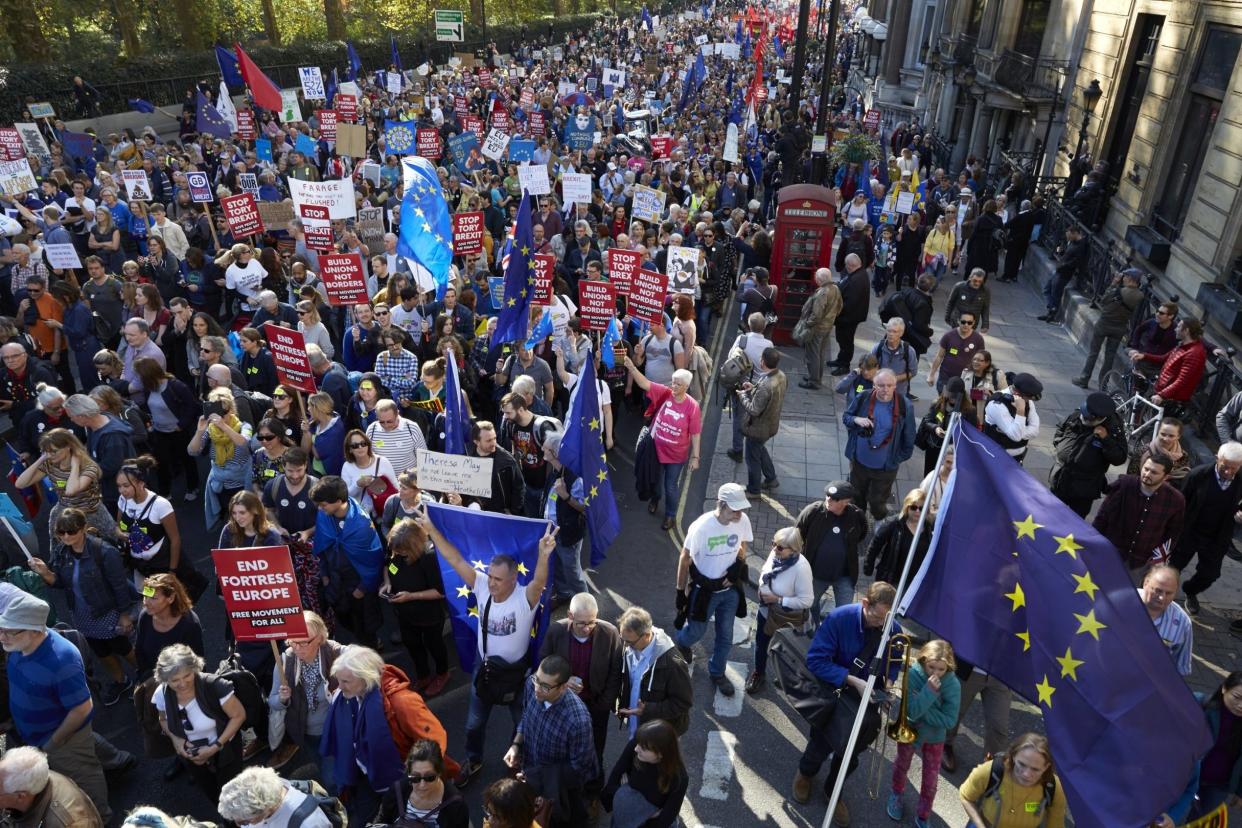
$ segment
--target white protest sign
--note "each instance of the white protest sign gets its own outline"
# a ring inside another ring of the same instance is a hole
[[[738,134],[738,127],[736,123],[729,123],[725,142],[721,157],[725,161],[732,163],[739,163],[738,150],[739,137]]]
[[[121,176],[130,201],[151,201],[153,197],[149,181],[146,172],[141,169],[136,170],[121,170]]]
[[[543,164],[536,165],[530,164],[520,164],[518,168],[521,186],[532,195],[544,195],[551,193],[551,188],[547,166]]]
[[[280,120],[285,123],[302,121],[302,115],[296,89],[282,89],[281,94],[282,102]]]
[[[912,192],[903,192],[897,194],[896,200],[895,211],[900,214],[909,215],[913,210],[916,194]]]
[[[567,173],[562,177],[563,197],[565,204],[580,204],[587,205],[591,204],[592,186],[592,176],[587,173]]]
[[[238,182],[243,191],[252,193],[257,197],[259,190],[259,185],[256,173],[238,173]]]
[[[360,89],[356,83],[351,81],[347,81],[339,84],[338,89],[338,93],[342,94],[351,95],[357,100],[361,99]]]
[[[28,154],[44,159],[50,158],[50,150],[37,125],[33,123],[15,123],[14,127],[18,130],[21,140]]]
[[[484,156],[494,161],[500,161],[503,157],[510,139],[508,135],[500,130],[491,129],[486,137],[481,150]]]
[[[620,69],[606,69],[603,73],[603,82],[605,86],[611,86],[618,89],[625,87],[626,74],[624,70]]]
[[[669,292],[693,294],[698,286],[698,271],[700,263],[700,249],[682,246],[669,246],[667,254],[666,270],[669,280]]]
[[[6,195],[13,197],[19,197],[30,191],[38,189],[38,185],[29,164],[25,158],[16,160],[0,162],[0,190]]]
[[[727,60],[735,61],[740,59],[740,45],[736,43],[727,43],[717,45],[717,53]]]
[[[80,269],[82,265],[75,247],[72,243],[61,243],[59,244],[46,244],[43,248],[49,263],[54,270],[71,269]]]
[[[658,224],[661,219],[667,194],[646,186],[639,185],[634,188],[631,212],[633,218],[643,220],[653,224]]]
[[[392,72],[386,72],[386,87],[388,92],[394,94],[400,94],[402,90],[403,79],[400,73]]]
[[[323,79],[319,67],[312,66],[310,67],[299,67],[299,74],[304,100],[326,100],[326,96]]]
[[[381,165],[372,161],[365,161],[362,166],[362,175],[364,179],[370,181],[374,186],[379,187],[381,180]]]
[[[290,193],[296,206],[309,204],[328,207],[332,220],[353,219],[356,215],[355,192],[353,182],[350,178],[312,182],[289,178]]]
[[[573,94],[578,91],[577,85],[573,82],[563,80],[558,82],[557,91],[558,97],[563,98]]]
[[[701,35],[696,36],[694,40],[695,44],[701,46],[708,43],[708,35],[704,34],[699,34]]]
[[[475,497],[491,498],[491,488],[493,458],[487,457],[453,455],[419,448],[417,460],[418,480],[420,488],[443,493],[455,492]]]

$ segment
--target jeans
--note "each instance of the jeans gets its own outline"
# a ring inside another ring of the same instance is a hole
[[[742,432],[742,422],[744,418],[744,410],[738,395],[734,394],[730,398],[731,420],[731,451],[739,453],[743,451],[744,445],[744,436]]]
[[[711,594],[708,604],[706,621],[688,620],[685,626],[675,634],[675,641],[678,645],[689,648],[703,637],[707,630],[709,621],[714,617],[715,627],[715,637],[712,655],[708,665],[710,675],[715,677],[724,675],[728,657],[733,644],[733,631],[739,596],[734,588],[730,587]]]
[[[557,571],[553,582],[555,595],[559,597],[571,597],[576,594],[588,591],[581,563],[582,538],[574,544],[570,545],[556,544],[554,551],[554,556],[557,563]]]
[[[766,441],[747,436],[745,440],[745,462],[747,467],[748,479],[747,490],[752,493],[760,492],[761,482],[772,482],[777,479],[775,467],[766,446]]]
[[[855,581],[844,574],[833,580],[813,578],[815,599],[812,604],[811,611],[812,617],[816,627],[831,609],[841,607],[854,602],[855,588]],[[826,601],[830,587],[833,595],[833,606],[829,607]]]
[[[1046,306],[1049,314],[1055,315],[1060,309],[1064,292],[1072,279],[1072,275],[1057,272],[1046,282],[1043,291]]]
[[[849,481],[859,493],[856,499],[860,506],[865,504],[875,521],[881,520],[888,515],[888,502],[894,486],[898,469],[886,470],[873,469],[853,460],[850,468]]]
[[[472,763],[482,763],[483,751],[487,723],[494,706],[480,699],[475,688],[475,682],[482,663],[482,658],[476,658],[476,662],[471,678],[468,715],[466,725],[466,752],[467,760]],[[509,706],[514,732],[521,719],[523,711],[523,695],[519,692]]]
[[[348,824],[367,825],[374,819],[382,803],[383,795],[373,790],[365,775],[360,775],[358,782],[351,787],[352,796],[348,798],[346,805]]]
[[[705,296],[696,300],[695,308],[696,336],[698,342],[707,342],[709,338],[712,312],[710,304]],[[691,357],[687,354],[687,361]]]
[[[523,512],[526,517],[535,518],[542,518],[543,514],[542,506],[544,491],[543,489],[536,489],[528,484],[524,489],[523,504]]]
[[[663,483],[665,507],[665,517],[674,518],[679,500],[678,482],[682,469],[687,465],[684,463],[675,463],[671,464],[661,464]],[[653,502],[659,503],[658,494]]]
[[[812,333],[805,346],[805,359],[807,367],[807,379],[816,386],[822,385],[825,363],[829,348],[831,331],[826,331],[822,333]]]
[[[1124,334],[1114,334],[1102,332],[1098,328],[1093,331],[1088,350],[1087,361],[1080,376],[1089,381],[1094,371],[1095,364],[1102,348],[1104,352],[1100,373],[1101,380],[1112,368],[1117,350],[1124,338]]]
[[[930,275],[935,281],[935,285],[937,288],[943,279],[947,271],[947,262],[938,259],[937,263],[929,265],[924,269],[924,275]]]
[[[762,609],[757,612],[756,625],[754,671],[761,676],[766,675],[766,665],[768,658],[768,647],[772,637],[765,632],[767,613]]]

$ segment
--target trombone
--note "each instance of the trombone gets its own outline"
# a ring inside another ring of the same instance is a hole
[[[908,677],[911,661],[910,656],[914,645],[912,637],[905,633],[894,633],[890,638],[883,668],[885,676],[894,663],[901,664],[901,696],[898,717],[894,720],[890,718],[888,706],[885,707],[885,717],[890,720],[884,730],[884,735],[877,750],[873,751],[871,767],[868,776],[868,794],[872,800],[878,799],[883,756],[889,739],[899,744],[910,744],[916,741],[918,736],[917,729],[910,724],[908,717]]]

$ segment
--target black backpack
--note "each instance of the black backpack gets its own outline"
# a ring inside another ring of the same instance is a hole
[[[235,652],[231,652],[221,661],[213,676],[229,681],[233,686],[235,696],[242,705],[246,712],[245,726],[265,730],[267,703],[262,690],[255,676],[241,664],[240,660]]]

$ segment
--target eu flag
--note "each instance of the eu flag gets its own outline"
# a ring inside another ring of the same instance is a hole
[[[196,130],[202,134],[209,134],[222,139],[228,139],[232,133],[230,124],[208,100],[202,92],[198,91],[196,95]]]
[[[356,82],[359,74],[362,69],[362,62],[351,41],[346,41],[348,62],[349,64],[348,79],[352,82]]]
[[[600,350],[601,362],[611,370],[615,368],[615,353],[614,348],[615,344],[621,341],[621,328],[620,321],[614,318],[610,322],[601,339]]]
[[[466,455],[466,443],[469,438],[471,423],[468,415],[460,382],[456,360],[449,358],[445,381],[445,406],[443,414],[443,449],[446,454]]]
[[[545,310],[530,334],[526,341],[525,346],[528,350],[534,350],[538,345],[549,337],[553,335],[554,329],[550,308]]]
[[[679,108],[684,110],[689,102],[692,95],[697,93],[704,80],[706,73],[706,68],[701,50],[686,76]]]
[[[236,53],[224,47],[216,45],[215,52],[222,79],[229,87],[240,88],[246,86],[243,78]]]
[[[774,34],[773,39],[773,44],[775,53],[779,60],[785,60],[785,49],[780,38],[779,34]]]
[[[644,5],[642,10],[641,23],[646,26],[648,32],[652,32],[654,27],[653,18],[648,8]]]
[[[401,61],[398,51],[397,43],[395,39],[395,35],[390,35],[391,63],[399,74],[403,72]]]
[[[504,270],[504,302],[498,316],[497,327],[492,337],[493,344],[526,340],[530,305],[534,281],[533,236],[530,197],[524,188],[515,224],[512,253]]]
[[[147,100],[139,98],[128,99],[128,104],[132,110],[146,114],[153,114],[156,110],[155,106]]]
[[[66,155],[74,159],[83,160],[91,157],[94,146],[94,137],[88,133],[82,133],[63,131],[60,136],[62,147]]]
[[[432,503],[427,508],[429,518],[436,528],[450,541],[484,579],[487,566],[496,554],[506,553],[518,561],[518,589],[524,589],[534,575],[538,560],[538,545],[547,528],[547,521]],[[477,603],[474,594],[454,569],[441,557],[439,561],[444,584],[444,592],[450,608],[450,619],[461,668],[468,673],[472,669],[477,656],[476,642],[482,609]],[[550,602],[544,600],[538,613],[538,620],[532,628],[531,653],[537,653],[542,636],[547,627]]]
[[[559,453],[560,464],[582,479],[585,495],[583,500],[591,539],[591,566],[598,566],[605,559],[607,550],[619,533],[620,521],[608,474],[607,457],[603,441],[603,422],[593,359],[586,359],[566,417],[566,428]]]
[[[1197,763],[1212,744],[1203,712],[1182,679],[1142,604],[1116,549],[989,439],[954,424],[955,469],[947,487],[929,554],[901,604],[901,611],[952,642],[958,654],[1002,681],[1041,710],[1060,781],[1078,825],[1146,826],[1182,793]]]
[[[416,151],[416,143],[417,125],[415,121],[397,121],[385,120],[385,129],[384,136],[387,152],[396,155],[413,155]]]
[[[447,285],[452,259],[452,222],[440,182],[434,166],[426,158],[411,156],[402,159],[403,174],[406,184],[400,212],[400,225],[397,250],[399,254],[415,260],[429,271],[437,286],[437,299],[441,299]]]

